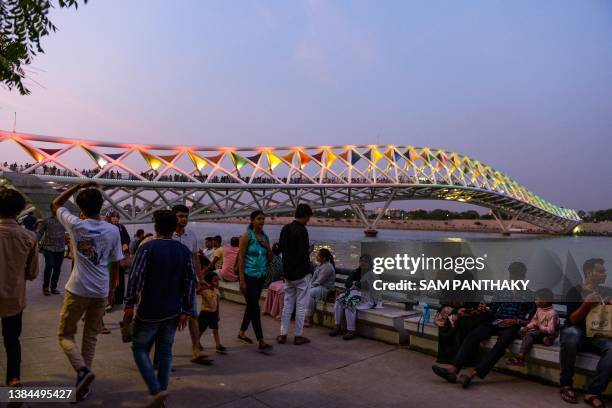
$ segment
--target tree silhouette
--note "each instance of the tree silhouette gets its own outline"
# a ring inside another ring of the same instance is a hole
[[[60,0],[56,2],[52,0],[0,0],[0,82],[10,90],[16,88],[23,96],[31,93],[24,82],[26,75],[25,66],[29,65],[38,53],[44,53],[41,43],[41,39],[53,32],[57,31],[57,27],[48,19],[49,10],[57,5],[61,8],[78,8],[79,0]],[[83,4],[89,0],[82,0]]]

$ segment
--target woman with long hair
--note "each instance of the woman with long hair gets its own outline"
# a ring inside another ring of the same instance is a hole
[[[316,304],[320,299],[325,299],[329,291],[333,291],[335,288],[335,264],[333,256],[330,250],[326,248],[321,248],[318,252],[316,258],[317,264],[314,271],[308,298],[308,303],[306,313],[305,327],[310,327],[313,323],[313,318]]]
[[[254,343],[245,333],[251,323],[258,342],[258,351],[267,352],[273,348],[264,341],[261,323],[261,315],[259,303],[265,280],[269,262],[272,256],[269,240],[263,229],[265,222],[265,214],[259,209],[250,214],[250,223],[245,233],[241,236],[239,241],[238,264],[240,287],[240,291],[245,296],[246,306],[243,319],[238,336],[238,339],[248,344]]]

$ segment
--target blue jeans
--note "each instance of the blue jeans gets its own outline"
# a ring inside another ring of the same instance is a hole
[[[561,365],[560,386],[572,386],[576,357],[580,351],[590,352],[599,355],[600,359],[597,365],[594,376],[586,387],[587,394],[601,395],[606,388],[612,376],[612,339],[603,338],[599,337],[591,338],[586,337],[584,331],[579,327],[573,325],[562,330],[561,335],[560,361]]]
[[[144,322],[135,318],[133,329],[132,344],[132,349],[135,361],[151,393],[161,390],[166,390],[168,386],[172,362],[172,349],[177,326],[177,319],[173,318],[160,322]],[[154,341],[156,344],[156,354],[159,359],[159,368],[156,376],[155,371],[149,354],[150,346]]]

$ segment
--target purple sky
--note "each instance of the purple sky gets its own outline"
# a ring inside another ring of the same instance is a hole
[[[483,1],[260,1],[242,2],[94,0],[77,10],[60,10],[51,15],[60,31],[44,40],[45,55],[37,57],[31,69],[31,96],[23,97],[0,88],[0,128],[11,130],[13,111],[18,113],[18,131],[101,140],[209,145],[363,144],[427,145],[464,153],[506,173],[536,193],[558,205],[580,209],[612,208],[612,168],[609,157],[612,150],[612,3],[606,0]]]

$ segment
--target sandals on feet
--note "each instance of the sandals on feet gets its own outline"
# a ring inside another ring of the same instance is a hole
[[[562,387],[560,390],[561,397],[563,401],[567,402],[568,403],[575,404],[579,403],[576,397],[575,392],[571,387],[567,387]]]
[[[345,340],[351,340],[356,336],[354,332],[353,331],[349,331],[342,337],[344,341]]]
[[[517,357],[512,357],[507,360],[508,364],[518,367],[524,367],[525,365],[525,364],[524,360]]]
[[[308,338],[301,336],[296,336],[294,339],[294,345],[302,345],[310,343],[310,341]]]
[[[266,354],[270,352],[273,348],[272,346],[268,344],[267,344],[262,345],[264,346],[260,345],[257,347],[257,351],[263,354]]]
[[[589,397],[585,396],[584,398],[584,402],[589,405],[596,408],[605,408],[606,406],[604,402],[600,396],[596,395],[590,395]]]
[[[237,337],[238,339],[244,343],[249,344],[253,344],[253,340],[248,337],[245,335],[240,335],[240,333]]]
[[[209,359],[207,355],[203,354],[199,354],[201,355],[195,357],[190,360],[192,363],[204,365],[211,365],[213,362],[213,360]]]
[[[334,337],[335,337],[341,334],[342,332],[340,327],[338,326],[336,326],[329,334],[329,336]]]
[[[436,365],[432,365],[432,370],[435,374],[449,382],[453,384],[457,382],[457,375],[453,373],[452,373],[447,369]]]

